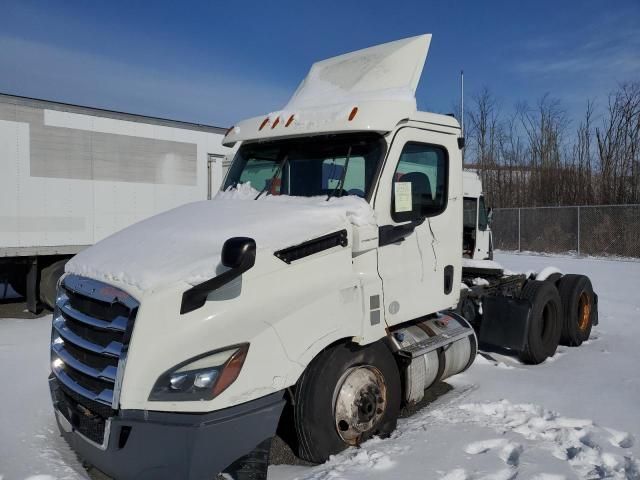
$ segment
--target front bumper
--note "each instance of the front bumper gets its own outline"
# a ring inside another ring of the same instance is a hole
[[[106,422],[104,442],[100,445],[78,432],[78,416],[69,413],[69,406],[61,401],[60,386],[55,378],[49,378],[50,386],[58,425],[63,437],[83,460],[115,479],[209,479],[252,450],[259,444],[274,435],[284,405],[283,392],[276,393],[226,409],[203,414],[179,413],[133,410],[120,410]]]

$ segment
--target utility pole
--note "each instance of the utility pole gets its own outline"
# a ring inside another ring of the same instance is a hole
[[[461,100],[460,122],[461,124],[461,136],[464,142],[466,142],[464,135],[464,73],[461,69],[460,76]],[[465,148],[463,148],[461,152],[463,166],[465,159]]]
[[[464,139],[464,74],[463,70],[461,70],[460,75],[461,97],[461,110],[460,114],[461,120],[461,134]]]

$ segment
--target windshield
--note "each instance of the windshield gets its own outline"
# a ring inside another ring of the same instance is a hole
[[[380,135],[373,133],[352,133],[350,134],[328,135],[245,144],[238,151],[224,185],[224,190],[249,182],[253,188],[264,194],[300,196],[308,197],[321,195],[334,196],[354,195],[365,198],[369,195],[378,166],[384,152],[385,142]]]

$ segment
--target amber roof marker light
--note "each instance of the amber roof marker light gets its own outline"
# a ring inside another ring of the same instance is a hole
[[[267,124],[269,120],[269,117],[266,117],[263,121],[259,127],[259,131],[261,131]]]
[[[348,121],[352,121],[356,116],[358,112],[358,107],[353,107],[353,108],[350,113],[348,117]]]
[[[290,115],[290,116],[285,124],[285,127],[288,127],[293,121],[295,117],[295,114]]]
[[[273,123],[271,127],[271,129],[275,128],[279,123],[280,119],[280,117],[278,116]]]

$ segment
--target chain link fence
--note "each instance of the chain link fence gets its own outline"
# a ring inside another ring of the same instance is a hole
[[[518,251],[527,251],[547,253],[570,253],[580,255],[633,257],[640,258],[640,205],[609,205],[603,206],[511,208],[494,209],[492,223],[494,245],[496,249]]]

